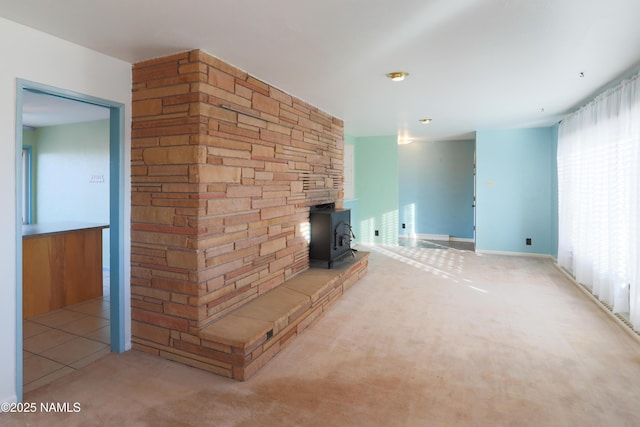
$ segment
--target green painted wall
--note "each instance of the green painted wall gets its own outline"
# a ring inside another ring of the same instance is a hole
[[[35,131],[34,129],[24,129],[23,132],[23,145],[26,146],[33,146],[36,140]]]
[[[22,142],[23,146],[27,146],[31,147],[31,160],[32,168],[35,168],[37,147],[37,139],[35,129],[24,129],[23,132],[23,138]],[[30,200],[32,212],[31,210],[31,223],[37,223],[36,200],[36,192],[37,184],[33,178],[31,184],[31,189]]]
[[[398,239],[399,197],[398,151],[397,137],[393,136],[365,137],[351,138],[345,137],[345,142],[354,144],[355,170],[355,196],[357,204],[357,212],[356,221],[352,220],[354,231],[358,242],[365,243],[372,243],[397,244]],[[375,237],[375,230],[379,231],[379,235]]]
[[[42,127],[35,130],[33,176],[35,198],[34,211],[35,223],[48,223],[73,221],[109,224],[109,205],[110,201],[109,182],[109,120],[104,120],[74,124]],[[109,229],[103,232],[103,267],[109,267]]]
[[[359,242],[358,235],[355,233],[357,230],[355,226],[358,222],[358,200],[355,194],[353,199],[344,199],[344,209],[350,209],[350,220],[353,227],[353,230],[356,237],[354,240],[357,244],[358,240]],[[354,175],[356,174],[355,169],[355,149],[356,139],[345,134],[344,139],[345,144],[348,144],[354,146]],[[355,181],[357,181],[357,176],[355,176]]]

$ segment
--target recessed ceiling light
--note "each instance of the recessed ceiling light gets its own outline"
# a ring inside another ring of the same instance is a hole
[[[429,118],[422,118],[424,119],[421,119],[418,121],[424,124],[427,124],[431,122],[433,120]]]
[[[409,75],[409,73],[403,71],[399,71],[395,72],[391,72],[385,75],[393,81],[401,81],[405,79],[405,77]]]

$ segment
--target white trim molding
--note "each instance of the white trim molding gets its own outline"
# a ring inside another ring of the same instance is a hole
[[[551,255],[547,254],[532,253],[524,252],[515,252],[503,251],[487,250],[477,249],[474,251],[478,254],[494,255],[515,256],[519,256],[539,258],[545,258],[550,259],[555,261],[555,257]]]
[[[630,323],[626,323],[621,319],[608,307],[599,300],[590,290],[580,283],[576,281],[574,277],[567,271],[555,262],[554,265],[564,277],[565,277],[573,284],[608,316],[612,319],[634,339],[640,343],[640,333],[634,330]]]
[[[399,234],[399,238],[404,239],[427,240],[444,241],[448,241],[465,242],[474,243],[474,239],[470,238],[465,238],[451,237],[450,235],[438,234],[426,234],[410,233],[405,234]]]

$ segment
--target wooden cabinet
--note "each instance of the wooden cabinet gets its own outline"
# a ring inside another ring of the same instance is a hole
[[[103,276],[102,271],[102,229],[107,226],[87,226],[79,229],[77,224],[57,227],[25,226],[23,237],[23,318],[28,318],[70,305],[101,296]]]

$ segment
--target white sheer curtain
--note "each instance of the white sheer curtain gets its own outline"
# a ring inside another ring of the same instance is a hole
[[[599,299],[609,305],[615,313],[629,313],[631,322],[636,330],[640,330],[640,273],[638,265],[640,250],[640,224],[638,216],[640,210],[638,192],[640,188],[640,81],[637,75],[604,93],[580,110],[564,119],[559,128],[558,153],[559,233],[558,264],[572,273],[577,281],[588,287]]]

